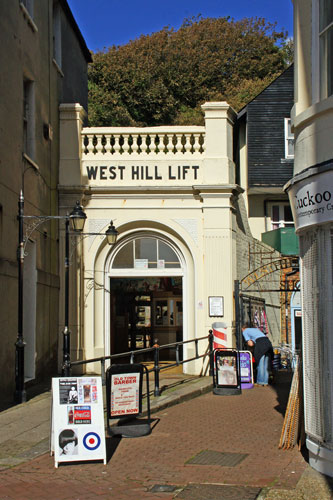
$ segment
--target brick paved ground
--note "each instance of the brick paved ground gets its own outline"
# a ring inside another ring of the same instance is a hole
[[[173,499],[176,493],[154,493],[149,490],[155,485],[176,485],[181,487],[191,483],[207,483],[230,484],[258,487],[272,486],[276,489],[287,490],[295,487],[307,465],[302,456],[297,450],[282,451],[278,447],[283,420],[281,411],[285,404],[285,395],[279,396],[273,387],[256,387],[237,396],[217,396],[210,393],[161,411],[153,416],[155,426],[150,436],[133,439],[108,438],[109,458],[107,466],[100,463],[73,463],[55,468],[53,457],[45,455],[11,469],[0,471],[0,500],[15,499],[24,500],[53,499],[57,500],[128,499]],[[246,458],[234,467],[185,464],[203,450],[249,454]]]

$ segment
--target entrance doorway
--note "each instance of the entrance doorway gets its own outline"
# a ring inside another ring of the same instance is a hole
[[[151,276],[147,277],[120,277],[110,278],[110,337],[111,353],[116,354],[151,347],[157,342],[160,346],[183,340],[183,289],[181,276]],[[174,360],[174,351],[170,349],[160,351],[161,360]]]

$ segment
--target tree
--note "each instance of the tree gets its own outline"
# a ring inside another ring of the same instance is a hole
[[[271,24],[260,18],[243,19],[238,21],[225,17],[215,19],[199,17],[185,20],[179,31],[167,27],[151,35],[143,35],[123,46],[113,46],[106,50],[93,54],[93,62],[89,70],[89,120],[91,125],[99,126],[116,125],[129,126],[173,124],[202,123],[201,104],[206,101],[217,100],[226,100],[237,110],[241,108],[286,68],[285,53],[277,44],[286,44],[287,33],[275,31],[275,24]]]

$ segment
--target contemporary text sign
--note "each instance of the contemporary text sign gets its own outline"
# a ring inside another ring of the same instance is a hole
[[[315,224],[319,224],[333,220],[333,175],[331,170],[305,179],[294,184],[288,192],[294,220],[296,229]]]

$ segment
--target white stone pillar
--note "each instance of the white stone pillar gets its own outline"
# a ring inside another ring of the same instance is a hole
[[[60,149],[59,172],[59,182],[60,186],[81,186],[81,171],[80,167],[81,153],[81,132],[84,119],[86,115],[85,111],[80,104],[74,103],[76,104],[60,104]]]
[[[204,178],[205,184],[233,184],[235,181],[235,167],[233,161],[233,127],[236,117],[236,113],[227,102],[208,102],[201,106],[205,114],[205,126],[206,130],[205,137],[205,149],[204,172]]]

